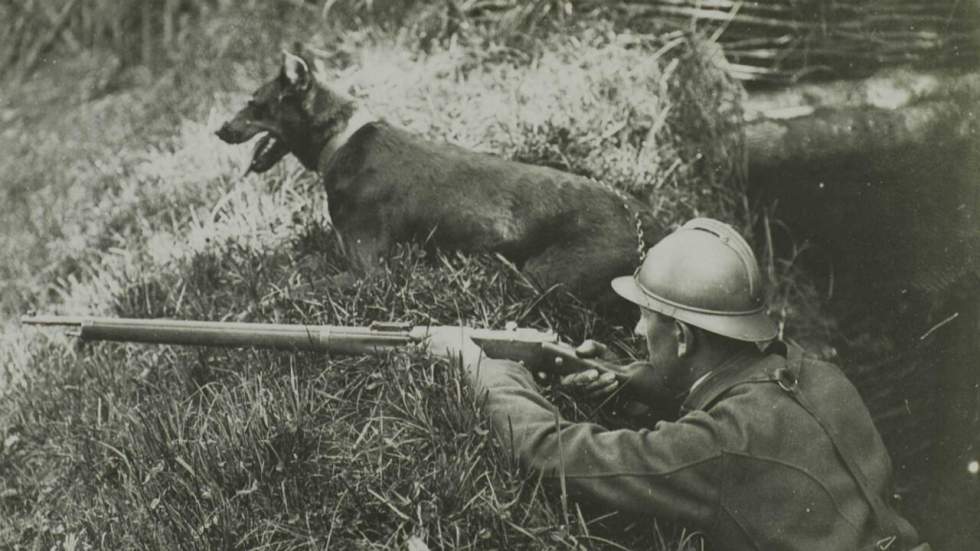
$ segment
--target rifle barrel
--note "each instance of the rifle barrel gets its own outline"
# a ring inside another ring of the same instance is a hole
[[[226,347],[253,347],[286,350],[324,351],[345,354],[376,353],[422,340],[418,331],[402,327],[383,325],[372,327],[316,325],[294,325],[258,323],[191,321],[156,319],[39,316],[21,318],[24,324],[75,326],[81,340],[90,340]]]
[[[33,325],[52,326],[72,326],[79,327],[86,318],[81,316],[68,316],[46,315],[38,316],[21,316],[21,323]]]

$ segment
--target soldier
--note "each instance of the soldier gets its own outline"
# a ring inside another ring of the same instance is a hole
[[[432,335],[430,351],[460,355],[469,384],[486,398],[486,409],[498,438],[512,443],[523,465],[556,479],[562,471],[569,491],[583,500],[629,513],[646,514],[677,520],[702,531],[710,542],[730,550],[908,550],[920,543],[915,529],[891,507],[892,464],[860,395],[836,366],[802,356],[801,351],[777,341],[777,328],[767,315],[759,268],[751,248],[733,228],[716,220],[695,218],[651,248],[635,275],[616,278],[611,285],[619,295],[639,306],[641,317],[634,331],[648,343],[647,368],[671,391],[685,394],[676,422],[661,420],[648,430],[609,430],[595,423],[556,422],[552,407],[538,391],[532,375],[515,362],[480,358],[480,350],[461,337],[466,329],[440,329]],[[592,371],[566,377],[564,384],[596,394],[614,392],[618,382]],[[592,356],[604,348],[589,342],[579,350]],[[916,551],[930,549],[922,543]]]

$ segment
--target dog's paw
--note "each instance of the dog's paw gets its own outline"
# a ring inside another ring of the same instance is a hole
[[[350,272],[342,272],[328,278],[328,284],[330,288],[339,291],[343,291],[355,289],[361,282],[361,279],[356,275]]]

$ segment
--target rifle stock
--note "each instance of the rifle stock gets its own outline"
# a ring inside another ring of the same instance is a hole
[[[223,347],[250,347],[296,351],[315,351],[339,354],[377,354],[413,344],[423,344],[428,337],[429,327],[397,323],[375,322],[368,326],[348,326],[189,321],[177,320],[60,316],[22,316],[21,321],[25,325],[69,327],[68,334],[86,341],[104,341]],[[601,373],[613,373],[628,388],[633,375],[611,364],[577,356],[573,347],[561,341],[555,333],[528,328],[514,328],[505,330],[471,329],[467,333],[489,358],[517,361],[532,370],[560,376],[593,368]]]

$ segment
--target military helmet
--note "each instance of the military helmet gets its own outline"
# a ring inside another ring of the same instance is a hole
[[[649,249],[643,262],[633,275],[614,278],[612,288],[622,297],[638,305],[713,333],[742,341],[761,342],[772,340],[778,333],[776,325],[767,315],[758,262],[748,243],[729,225],[710,218],[694,218]]]

